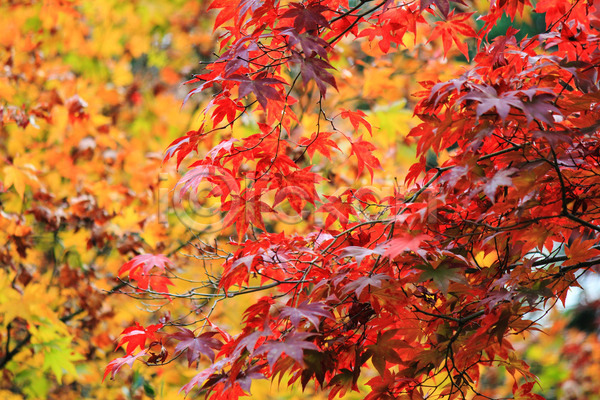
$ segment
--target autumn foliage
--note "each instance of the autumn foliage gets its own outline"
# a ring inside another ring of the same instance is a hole
[[[211,399],[263,398],[261,381],[333,398],[396,399],[587,398],[598,390],[593,379],[600,355],[594,320],[595,302],[547,326],[550,338],[538,335],[540,315],[566,300],[568,290],[598,269],[600,217],[599,5],[578,0],[417,1],[335,0],[289,2],[246,0],[119,2],[53,1],[0,3],[0,116],[0,145],[3,150],[0,267],[0,395],[36,398],[123,398],[205,396]],[[546,347],[563,355],[550,370],[543,367]]]
[[[119,399],[148,397],[153,391],[152,373],[137,373],[109,384],[101,384],[103,369],[112,360],[119,333],[137,321],[147,325],[154,322],[139,313],[138,304],[115,295],[125,286],[116,279],[121,264],[138,254],[173,252],[190,238],[183,227],[166,227],[159,216],[155,198],[159,188],[175,176],[174,168],[165,167],[160,176],[163,147],[188,125],[193,111],[181,111],[181,97],[176,86],[196,65],[196,57],[209,56],[214,42],[200,3],[189,1],[159,1],[152,4],[115,1],[0,1],[0,249],[0,399]],[[176,396],[181,383],[161,388],[163,396]],[[158,281],[149,277],[149,288]],[[161,377],[168,382],[169,373]],[[176,380],[180,371],[173,370]]]
[[[457,1],[311,1],[295,2],[214,0],[209,8],[217,10],[214,26],[220,36],[219,53],[186,83],[192,87],[185,101],[210,93],[198,126],[169,145],[164,160],[189,165],[175,189],[181,197],[209,184],[202,201],[214,200],[223,218],[217,234],[221,244],[198,241],[199,259],[212,260],[203,291],[172,292],[165,263],[136,258],[123,267],[124,276],[149,295],[205,300],[207,306],[232,297],[264,291],[243,313],[241,328],[230,334],[209,320],[209,311],[189,329],[170,327],[177,322],[125,330],[120,343],[128,354],[108,365],[106,374],[114,375],[123,364],[148,355],[147,342],[161,342],[162,353],[152,353],[150,363],[162,363],[184,353],[189,366],[206,359],[210,362],[182,388],[186,394],[198,389],[213,399],[231,399],[251,392],[251,382],[263,378],[318,387],[334,398],[366,385],[365,399],[484,398],[495,395],[481,374],[501,367],[513,377],[512,396],[519,399],[543,399],[535,390],[536,376],[514,350],[513,339],[537,328],[531,313],[564,302],[568,291],[585,272],[595,270],[600,253],[596,246],[600,229],[598,80],[600,9],[589,1],[496,1],[486,4]],[[379,105],[346,96],[354,74],[362,73],[370,64],[346,53],[359,45],[364,56],[393,67],[399,58],[413,58],[432,63],[460,58],[468,60],[460,72],[423,79],[414,94],[414,114],[419,120],[405,136],[416,143],[417,162],[409,168],[404,186],[394,180],[394,171],[381,170],[386,156],[378,156],[369,136],[379,134],[369,119]],[[505,17],[515,22],[534,13],[545,18],[542,31],[525,37],[512,25],[499,34],[495,29]],[[303,222],[286,230],[276,223],[281,214],[302,216]],[[164,278],[147,289],[151,268]],[[355,175],[348,178],[347,163]]]

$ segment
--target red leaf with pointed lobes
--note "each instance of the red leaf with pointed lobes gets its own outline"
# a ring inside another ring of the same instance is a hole
[[[517,42],[515,36],[519,31],[513,27],[509,27],[504,35],[494,38],[491,44],[486,46],[486,53],[483,55],[491,57],[491,62],[493,66],[498,65],[503,66],[509,64],[505,57],[505,52],[507,49],[508,45],[516,46]]]
[[[565,248],[565,255],[569,258],[561,264],[564,266],[570,266],[596,258],[600,256],[600,250],[596,248],[596,239],[586,240],[582,237],[578,237],[569,243]]]
[[[163,164],[165,163],[177,153],[177,168],[179,168],[181,163],[185,157],[194,151],[196,151],[200,140],[206,135],[202,133],[202,126],[196,131],[189,131],[186,135],[176,139],[169,146],[165,152],[165,155],[163,159]]]
[[[355,257],[357,265],[359,268],[364,258],[373,255],[384,255],[384,249],[380,248],[368,248],[357,246],[349,246],[344,248],[341,252],[339,256],[340,259],[346,257]]]
[[[405,252],[414,252],[418,254],[422,254],[424,250],[423,249],[423,243],[431,238],[427,235],[423,234],[419,234],[415,236],[407,234],[392,239],[387,246],[386,255],[392,259]]]
[[[341,399],[345,395],[348,390],[353,390],[359,393],[359,389],[355,381],[355,376],[354,372],[346,368],[342,368],[339,373],[332,378],[327,386],[330,390],[328,400],[334,399],[338,394]]]
[[[163,324],[148,325],[148,327],[144,327],[136,322],[136,326],[127,328],[121,333],[122,337],[117,346],[117,349],[127,343],[126,354],[132,354],[138,346],[142,351],[145,347],[146,341],[149,340],[153,342],[158,340],[156,332],[163,327]]]
[[[233,75],[227,78],[231,81],[239,82],[239,89],[238,94],[240,98],[247,97],[250,93],[254,94],[257,100],[264,110],[267,109],[269,100],[279,102],[283,99],[281,94],[277,88],[286,83],[286,82],[278,78],[258,76],[254,79],[251,79],[245,76],[237,75]]]
[[[333,67],[327,62],[315,56],[305,57],[296,56],[294,59],[296,63],[300,63],[303,80],[306,83],[311,80],[315,81],[322,97],[326,95],[327,89],[326,83],[338,90],[335,78],[327,69],[333,69]]]
[[[450,10],[450,2],[455,2],[453,3],[461,4],[466,6],[466,3],[462,0],[420,0],[420,10],[421,12],[427,8],[432,4],[435,4],[444,18],[447,18]]]
[[[216,107],[212,114],[212,118],[213,126],[217,125],[225,118],[227,118],[228,125],[229,124],[233,123],[236,117],[237,113],[244,110],[243,104],[240,101],[236,102],[228,97],[222,97],[217,99],[214,103]],[[207,105],[207,110],[209,107]]]
[[[263,214],[268,213],[275,213],[275,210],[266,203],[261,200],[262,193],[254,193],[254,190],[244,189],[240,196],[233,195],[231,200],[222,204],[221,210],[226,213],[222,224],[223,229],[235,223],[238,236],[238,240],[242,241],[245,234],[250,226],[254,226],[264,231],[265,229],[263,218]]]
[[[495,108],[497,113],[504,122],[507,119],[511,106],[520,109],[524,109],[524,104],[517,92],[509,92],[498,95],[495,89],[491,86],[484,86],[478,85],[477,90],[467,94],[462,97],[461,100],[474,100],[479,102],[476,111],[477,117],[479,117],[493,108]]]
[[[493,204],[495,201],[495,195],[498,188],[502,186],[512,186],[512,180],[511,176],[518,172],[518,169],[514,168],[509,168],[505,170],[499,171],[490,179],[486,183],[484,187],[484,192]]]
[[[272,1],[252,0],[214,0],[207,9],[222,9],[217,15],[213,27],[213,31],[225,23],[233,19],[237,29],[240,29],[244,21],[248,18],[248,14],[250,13],[249,17],[257,18],[261,13],[261,8],[273,9],[273,5]]]
[[[394,338],[399,331],[398,329],[392,329],[383,333],[379,332],[377,335],[377,340],[376,344],[366,347],[373,352],[372,360],[373,364],[381,376],[384,376],[386,371],[388,370],[386,363],[396,364],[401,364],[403,361],[397,352],[399,348],[411,349],[414,347],[410,345],[404,340]]]
[[[363,125],[368,131],[372,136],[372,130],[371,125],[364,117],[368,116],[362,111],[360,110],[353,111],[345,110],[340,114],[343,119],[349,119],[356,132],[358,132],[360,124]]]
[[[329,23],[322,13],[330,9],[318,3],[314,3],[307,5],[300,3],[290,3],[291,7],[279,17],[283,19],[288,18],[294,18],[294,27],[297,32],[301,33],[305,31],[311,33],[321,27],[328,27]]]
[[[287,175],[279,174],[274,182],[279,186],[275,195],[273,203],[273,208],[284,200],[287,200],[295,211],[300,214],[307,201],[314,206],[316,200],[319,200],[319,196],[316,190],[316,185],[324,179],[321,176],[310,171],[310,167],[304,169],[295,171]]]
[[[194,361],[198,361],[201,355],[205,355],[207,357],[214,363],[215,357],[215,350],[219,350],[223,345],[220,341],[213,337],[218,332],[205,332],[198,336],[195,335],[194,332],[186,328],[180,328],[180,332],[168,336],[171,338],[179,341],[175,348],[175,352],[181,352],[185,351],[188,362],[188,366],[191,366]]]
[[[343,226],[346,226],[349,222],[350,215],[356,216],[357,212],[350,200],[343,201],[341,197],[333,196],[326,197],[327,201],[322,204],[317,211],[327,214],[325,222],[325,228],[329,227],[332,224],[337,221]]]
[[[506,13],[511,19],[511,21],[514,21],[514,17],[519,13],[522,18],[525,6],[531,7],[531,3],[530,0],[499,0],[493,5],[498,9],[500,13]],[[555,22],[554,20],[551,22]]]
[[[330,139],[333,132],[321,132],[317,133],[313,133],[310,139],[305,137],[301,138],[298,145],[305,147],[308,154],[311,159],[312,159],[317,151],[330,160],[332,156],[332,150],[334,149],[338,151],[341,151],[336,142]]]
[[[318,330],[320,321],[319,317],[334,319],[333,314],[326,308],[330,308],[326,304],[319,302],[309,304],[307,299],[296,307],[285,306],[280,313],[280,317],[285,318],[289,318],[294,327],[298,328],[302,319],[306,319]]]
[[[214,184],[218,187],[218,192],[211,192],[211,195],[220,196],[223,201],[230,195],[239,193],[240,188],[240,184],[231,172],[224,168],[211,165],[197,165],[194,163],[189,167],[193,167],[178,181],[176,187],[180,186],[179,198],[183,198],[187,191],[192,190],[196,192],[203,181],[208,181]],[[224,147],[217,149],[217,155],[222,149],[226,149],[228,145],[224,145]]]
[[[255,18],[259,17],[262,13],[257,13],[257,9],[258,10],[265,6],[270,8],[274,8],[273,2],[269,0],[268,1],[262,0],[240,0],[239,4],[237,8],[238,8],[239,17],[241,18],[251,11],[251,15]]]
[[[546,399],[542,396],[531,392],[536,384],[534,380],[533,382],[528,382],[515,388],[514,388],[513,392],[515,400],[544,400]]]
[[[222,10],[217,14],[213,28],[213,32],[220,26],[226,22],[234,18],[237,12],[236,7],[238,2],[234,0],[214,0],[209,7],[209,9],[218,9],[222,8]]]
[[[138,278],[132,275],[132,279],[137,280],[138,284],[138,290],[145,290],[150,289],[157,294],[162,295],[170,300],[171,298],[168,286],[176,286],[169,278],[164,276],[148,275],[140,275]]]
[[[361,295],[364,289],[368,287],[373,287],[380,288],[385,281],[390,281],[391,277],[385,274],[373,274],[373,275],[361,277],[346,285],[344,289],[345,293],[353,292],[360,298]]]
[[[374,169],[382,169],[380,162],[371,152],[376,149],[372,143],[362,140],[362,134],[357,141],[351,142],[352,154],[356,156],[357,160],[357,175],[360,177],[362,174],[364,168],[366,167],[369,172],[371,176],[371,180],[373,179]]]
[[[535,120],[544,122],[551,126],[555,123],[554,115],[562,116],[561,111],[551,103],[557,98],[554,94],[547,93],[543,93],[533,97],[531,101],[524,102],[522,109],[527,117],[528,122]]]
[[[360,202],[361,206],[365,207],[376,204],[380,204],[380,199],[378,199],[374,190],[370,188],[366,187],[361,187],[354,193],[354,197]]]
[[[248,307],[244,313],[244,322],[247,327],[252,328],[257,328],[262,329],[269,318],[269,315],[271,307],[274,303],[274,299],[268,296],[264,296],[252,304],[250,307]]]
[[[128,355],[124,357],[118,358],[110,362],[105,369],[104,375],[102,381],[103,382],[110,373],[112,380],[118,372],[124,365],[128,365],[132,367],[135,360],[142,356],[146,355],[146,351],[142,349],[138,354],[132,355]]]
[[[430,5],[435,4],[440,12],[444,18],[447,18],[450,10],[450,1],[448,0],[421,0],[420,3],[420,8],[421,12],[422,12],[427,9]]]
[[[456,14],[454,9],[445,21],[437,21],[434,29],[428,42],[430,42],[441,36],[444,50],[444,55],[447,56],[453,41],[464,56],[469,60],[468,46],[463,37],[477,37],[477,34],[468,21],[473,13],[462,13]]]
[[[221,141],[218,145],[214,147],[207,153],[207,157],[211,158],[212,161],[220,157],[224,154],[231,154],[234,148],[234,144],[240,141],[236,138],[232,138],[227,140]]]
[[[159,272],[164,273],[167,267],[173,267],[172,262],[168,258],[161,254],[157,255],[149,254],[143,254],[134,257],[120,268],[118,273],[120,276],[126,273],[131,274],[141,269],[143,274],[149,274],[153,268],[156,268]]]
[[[382,376],[377,376],[368,381],[366,384],[371,387],[371,392],[363,400],[391,400],[394,398],[389,394],[395,383],[397,378],[397,373],[386,369]],[[411,399],[415,397],[411,397]]]
[[[303,332],[296,332],[286,337],[281,341],[270,340],[262,345],[256,350],[256,354],[266,354],[267,361],[272,368],[277,361],[284,354],[296,361],[299,365],[304,365],[303,356],[304,358],[304,350],[311,350],[320,351],[317,345],[311,341],[305,340],[316,335],[315,333]]]
[[[292,28],[288,28],[280,31],[281,35],[289,37],[289,44],[299,50],[299,44],[302,50],[302,51],[306,57],[319,56],[326,61],[328,54],[326,49],[329,45],[326,41],[319,37],[307,33],[299,34],[297,30]]]
[[[258,342],[264,342],[260,339],[273,335],[273,332],[268,329],[264,331],[258,330],[250,333],[245,336],[238,338],[239,342],[235,348],[234,354],[241,354],[245,348],[251,355],[255,349]]]
[[[165,274],[167,266],[172,267],[171,261],[163,255],[142,254],[134,257],[133,259],[123,265],[119,270],[118,275],[128,274],[129,279],[137,282],[137,289],[141,291],[151,289],[168,297],[168,286],[175,286],[168,277],[157,274]],[[155,268],[155,273],[152,272]]]

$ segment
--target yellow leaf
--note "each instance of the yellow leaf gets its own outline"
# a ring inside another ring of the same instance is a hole
[[[3,168],[4,176],[4,184],[6,189],[7,189],[13,186],[20,198],[23,199],[25,190],[25,186],[26,176],[21,170],[14,166],[8,166]]]
[[[14,165],[5,166],[3,169],[4,175],[4,185],[6,189],[13,187],[22,200],[25,192],[25,188],[27,184],[33,187],[38,187],[38,180],[34,173],[36,168],[28,164],[21,167]]]
[[[124,59],[121,60],[121,61],[114,65],[112,78],[115,85],[122,86],[130,85],[133,81],[133,76],[130,69],[130,62]]]
[[[493,252],[487,254],[487,256],[484,252],[480,252],[476,255],[475,260],[478,266],[483,268],[487,268],[491,267],[493,263],[497,260],[497,255]]]

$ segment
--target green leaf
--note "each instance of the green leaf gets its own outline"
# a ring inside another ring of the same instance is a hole
[[[464,276],[459,272],[462,270],[455,268],[450,268],[441,263],[436,269],[432,265],[429,264],[418,266],[416,268],[423,270],[420,277],[419,282],[424,282],[432,279],[434,283],[444,294],[447,294],[450,281],[461,282],[465,282]]]
[[[156,395],[154,388],[151,386],[149,382],[145,381],[144,380],[143,388],[144,386],[144,391],[146,395],[152,398],[154,398]]]
[[[73,351],[70,338],[65,337],[54,341],[50,345],[44,346],[43,350],[44,356],[44,363],[42,368],[44,371],[51,370],[56,377],[58,382],[62,384],[62,377],[66,374],[73,376],[77,376],[77,372],[73,362],[85,359],[82,355]]]
[[[28,398],[41,399],[45,399],[48,397],[48,393],[50,389],[50,383],[43,374],[42,371],[37,368],[33,368],[22,370],[23,366],[18,363],[11,361],[9,364],[7,369],[13,372],[18,371],[14,377],[14,382],[17,387],[22,388],[23,392]],[[17,368],[13,368],[14,365]]]

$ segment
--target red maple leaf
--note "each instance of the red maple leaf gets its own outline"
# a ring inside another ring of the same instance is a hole
[[[128,274],[130,280],[137,281],[137,290],[144,290],[151,289],[168,297],[168,286],[175,286],[168,277],[161,275],[166,272],[167,266],[172,266],[171,261],[163,255],[142,254],[135,257],[121,267],[118,273],[120,275]]]
[[[372,143],[362,140],[362,134],[357,141],[351,142],[352,154],[356,156],[357,160],[357,175],[361,176],[364,168],[366,167],[370,174],[373,180],[374,169],[382,169],[380,162],[371,152],[376,149]]]
[[[193,362],[199,359],[200,355],[204,355],[210,359],[214,364],[215,356],[214,350],[218,350],[222,347],[222,343],[220,341],[212,337],[218,332],[205,332],[198,336],[195,335],[194,332],[186,328],[180,328],[180,332],[169,335],[168,337],[179,341],[175,348],[175,352],[181,352],[186,351],[186,356],[188,361],[188,365],[191,366]]]
[[[136,322],[135,326],[126,328],[121,334],[121,339],[117,345],[117,349],[127,343],[126,352],[129,356],[138,347],[141,349],[145,349],[146,340],[149,340],[153,342],[158,340],[156,332],[163,327],[163,324],[156,324],[145,327]]]
[[[103,382],[110,373],[112,380],[116,374],[124,365],[128,365],[132,367],[135,360],[142,356],[146,355],[146,351],[143,350],[138,353],[134,355],[128,355],[124,357],[118,358],[112,361],[106,366],[104,374],[102,381]]]
[[[317,133],[313,133],[310,138],[305,137],[301,138],[299,142],[299,146],[305,147],[308,154],[310,158],[314,158],[314,153],[317,151],[327,158],[331,159],[333,149],[341,151],[335,142],[332,140],[330,138],[333,132],[319,132]]]
[[[326,70],[335,68],[324,60],[314,55],[307,57],[301,57],[298,55],[293,59],[300,64],[302,76],[305,83],[311,80],[315,81],[322,96],[325,96],[327,89],[326,83],[337,89],[337,85],[334,76]]]
[[[468,46],[463,37],[477,37],[477,34],[473,28],[469,25],[468,21],[473,13],[463,13],[455,14],[454,9],[444,21],[437,21],[434,29],[428,41],[430,42],[441,36],[444,50],[444,55],[447,55],[452,46],[452,40],[464,56],[469,60]]]
[[[503,121],[507,119],[511,106],[516,108],[523,109],[524,105],[517,92],[506,92],[499,95],[496,90],[492,86],[484,85],[478,85],[475,90],[461,97],[461,100],[474,100],[479,102],[476,111],[476,115],[479,117],[493,108],[495,108],[497,113]]]
[[[384,253],[392,259],[405,252],[409,252],[422,253],[423,242],[431,238],[427,235],[419,234],[415,236],[408,234],[404,234],[406,235],[399,236],[392,239],[387,246],[387,251]]]
[[[330,9],[318,3],[314,3],[306,5],[301,3],[290,3],[291,8],[284,12],[280,17],[281,19],[290,18],[294,19],[293,25],[297,32],[301,33],[305,31],[310,32],[316,30],[320,27],[326,27],[330,25],[322,13]]]
[[[282,97],[277,88],[286,83],[286,82],[280,79],[271,77],[258,76],[253,79],[240,75],[231,75],[227,80],[239,82],[239,89],[238,93],[240,98],[247,97],[251,92],[255,96],[262,108],[266,110],[268,105],[269,100],[277,101],[281,101]]]
[[[272,368],[275,364],[275,363],[284,353],[301,365],[304,365],[303,356],[304,358],[304,350],[313,350],[318,351],[319,349],[317,345],[311,341],[305,339],[315,336],[315,333],[303,332],[296,332],[286,337],[283,341],[275,340],[269,340],[256,349],[256,354],[262,354],[266,353],[266,360]]]
[[[196,386],[199,386],[205,382],[215,371],[215,367],[210,367],[203,370],[199,373],[194,376],[188,383],[181,388],[179,392],[185,391],[186,395]]]
[[[343,249],[340,254],[338,258],[350,257],[354,257],[358,266],[360,267],[362,261],[366,257],[373,255],[383,255],[384,253],[382,248],[368,248],[357,246],[348,246]]]
[[[325,304],[320,302],[310,303],[306,300],[301,303],[296,307],[285,306],[279,315],[283,318],[289,318],[293,326],[297,328],[299,326],[302,319],[307,319],[318,331],[319,325],[319,317],[334,319],[333,315],[327,308],[329,307]]]
[[[347,110],[343,110],[340,115],[345,119],[349,119],[356,132],[358,132],[359,126],[362,125],[366,128],[372,136],[372,131],[371,124],[365,119],[366,115],[363,111],[359,110],[353,111]]]
[[[495,195],[498,188],[502,186],[511,186],[512,182],[511,176],[515,174],[519,170],[515,168],[509,168],[507,169],[496,172],[493,177],[487,181],[484,187],[484,192],[491,202],[495,202]]]
[[[350,215],[356,216],[357,212],[352,203],[348,200],[343,201],[341,197],[333,196],[328,196],[325,203],[321,205],[317,211],[322,212],[327,214],[327,217],[325,221],[325,228],[337,221],[343,226],[348,224]]]
[[[149,254],[142,254],[134,257],[129,261],[121,266],[118,272],[120,276],[127,273],[130,275],[139,270],[144,274],[149,274],[152,269],[156,268],[159,272],[164,273],[167,267],[173,267],[172,262],[168,258],[161,254],[157,255]]]
[[[385,274],[375,274],[368,276],[364,276],[354,280],[345,287],[345,293],[354,292],[359,297],[365,288],[369,286],[374,287],[381,288],[383,282],[387,281],[391,279],[391,277]]]

